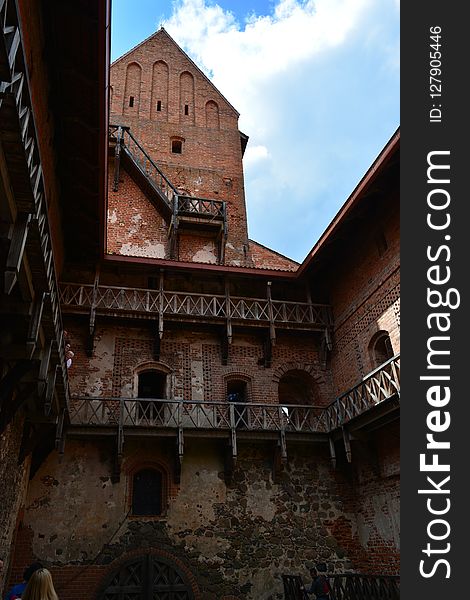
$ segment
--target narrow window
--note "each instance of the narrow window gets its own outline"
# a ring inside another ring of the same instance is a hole
[[[172,140],[171,149],[172,153],[181,154],[182,154],[182,141],[180,140]]]
[[[162,473],[155,469],[142,469],[134,474],[132,482],[132,515],[141,516],[158,516],[162,514],[162,508],[163,482]]]
[[[130,96],[129,101],[129,107],[133,107],[134,105],[134,96]]]
[[[189,115],[189,105],[187,104],[185,104],[184,111],[184,113],[186,116]]]
[[[374,368],[379,366],[394,356],[393,350],[390,338],[388,334],[384,332],[377,337],[373,346],[373,354]]]
[[[161,100],[158,100],[157,103],[157,107],[156,109],[159,113],[162,109],[162,105]]]

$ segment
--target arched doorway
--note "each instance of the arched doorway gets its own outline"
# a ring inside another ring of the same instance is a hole
[[[194,594],[186,577],[176,565],[167,559],[156,554],[146,554],[132,559],[121,565],[108,581],[103,591],[99,596],[99,600],[194,600]]]

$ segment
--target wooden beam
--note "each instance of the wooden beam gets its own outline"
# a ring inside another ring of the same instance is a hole
[[[37,343],[42,317],[46,296],[46,292],[44,292],[37,295],[33,304],[32,314],[31,316],[28,334],[26,345],[28,350],[29,356],[32,357]]]
[[[33,215],[24,213],[19,213],[13,227],[12,236],[6,262],[6,267],[4,277],[4,288],[5,294],[9,295],[12,291],[17,281],[25,248],[29,226]]]
[[[349,433],[346,427],[343,426],[342,429],[343,441],[345,449],[347,461],[351,464],[352,460],[351,446]]]
[[[332,467],[335,471],[337,464],[336,453],[335,448],[335,444],[333,439],[330,435],[328,438],[329,443],[330,457]]]

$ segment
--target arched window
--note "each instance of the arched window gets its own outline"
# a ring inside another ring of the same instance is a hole
[[[134,516],[158,516],[162,515],[163,510],[164,480],[162,472],[154,468],[144,468],[134,473],[132,479],[132,499],[131,514]]]
[[[377,368],[385,362],[394,356],[393,348],[391,342],[389,335],[387,331],[380,331],[373,337],[369,346],[373,368]]]

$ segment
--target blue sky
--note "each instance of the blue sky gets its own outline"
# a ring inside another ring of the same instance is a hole
[[[117,58],[157,30],[162,24],[240,112],[239,126],[250,138],[244,160],[246,196],[250,237],[301,262],[399,125],[399,0],[315,0],[230,1],[180,0],[173,2],[149,0],[113,0],[112,57]]]

